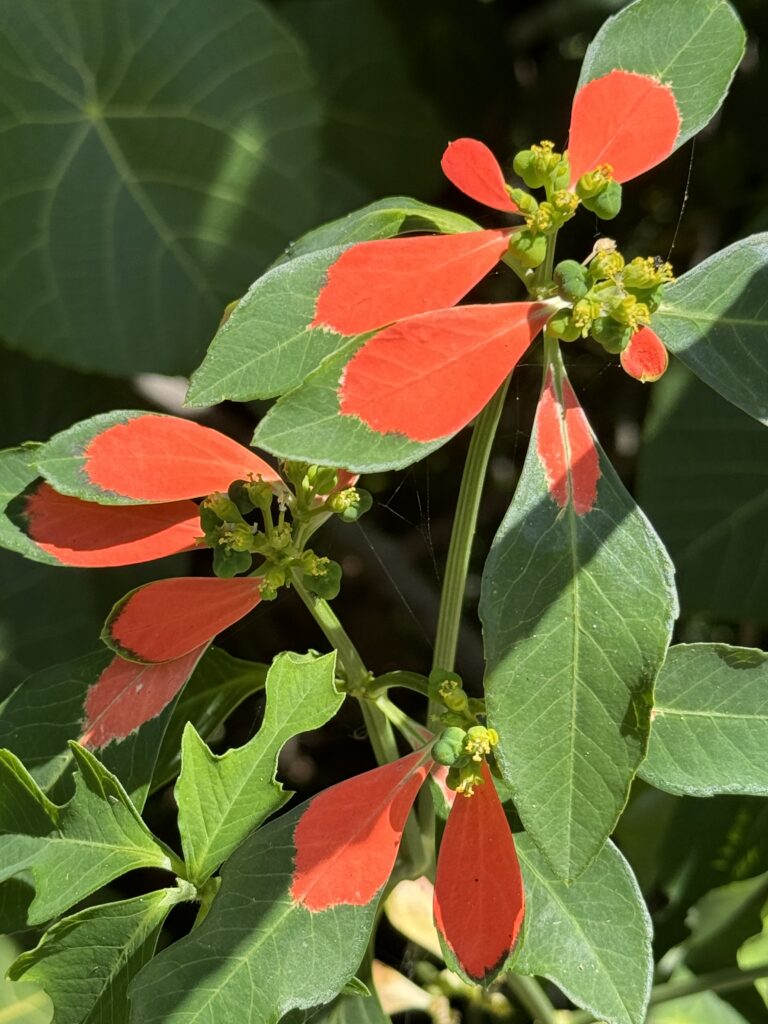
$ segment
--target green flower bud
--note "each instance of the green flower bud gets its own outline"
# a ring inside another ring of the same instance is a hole
[[[492,747],[496,745],[499,739],[498,734],[495,729],[489,729],[484,726],[478,725],[470,728],[467,732],[467,737],[465,747],[465,751],[471,758],[474,762],[480,762],[491,753]]]
[[[348,488],[330,495],[326,503],[329,510],[339,515],[344,522],[355,522],[372,507],[373,499],[369,492],[358,488]]]
[[[611,280],[624,270],[625,263],[624,259],[619,251],[607,249],[603,249],[598,252],[589,264],[588,272],[593,281]]]
[[[337,485],[338,481],[337,470],[331,467],[313,465],[308,468],[306,475],[307,482],[312,490],[317,494],[323,495],[331,493]]]
[[[618,354],[626,348],[634,332],[632,328],[622,325],[610,316],[604,316],[596,319],[592,325],[591,330],[592,337],[601,344],[606,351],[613,354]]]
[[[582,335],[582,330],[572,322],[572,310],[566,307],[555,312],[548,322],[545,328],[545,334],[550,337],[553,337],[565,342],[571,342],[577,340]]]
[[[223,546],[218,546],[213,548],[213,570],[216,576],[222,578],[231,578],[247,571],[251,568],[252,560],[251,554],[246,552],[233,550]]]
[[[437,763],[446,766],[452,766],[463,754],[467,735],[463,728],[451,727],[444,730],[434,743],[432,747],[432,756]]]
[[[580,200],[576,194],[566,189],[558,189],[551,195],[551,205],[561,221],[564,221],[571,218],[577,209]]]
[[[255,507],[265,510],[271,506],[274,495],[272,487],[270,484],[260,479],[256,480],[251,480],[247,482],[245,488],[248,498]]]
[[[613,168],[607,164],[602,164],[592,171],[584,174],[577,182],[575,188],[577,194],[581,200],[585,202],[599,195],[613,179]]]
[[[609,220],[615,218],[621,209],[622,191],[621,185],[615,181],[610,181],[600,193],[590,198],[582,198],[583,206],[602,220]]]
[[[513,188],[509,190],[510,196],[521,212],[525,214],[534,214],[538,209],[539,204],[533,196],[521,189],[517,188]]]
[[[559,263],[554,270],[554,280],[558,288],[559,294],[565,299],[572,302],[582,299],[588,292],[590,284],[586,268],[574,260],[566,260]]]
[[[524,182],[527,187],[532,188],[539,188],[544,186],[544,179],[538,167],[536,155],[529,149],[517,153],[513,161],[513,170]]]
[[[248,481],[244,480],[236,480],[229,485],[228,492],[228,496],[235,505],[240,513],[244,515],[253,511],[254,507],[248,493]]]
[[[567,190],[570,182],[570,165],[566,155],[563,155],[551,172],[551,180],[552,188],[556,190]]]
[[[263,583],[269,588],[276,590],[284,586],[286,582],[286,570],[279,566],[272,566],[265,571],[263,577]]]
[[[514,234],[511,238],[509,245],[510,254],[520,262],[524,268],[534,268],[540,266],[546,257],[547,247],[547,241],[546,236],[539,234],[534,235],[527,229]]]
[[[647,290],[655,288],[674,279],[672,267],[669,263],[653,257],[637,257],[628,264],[623,273],[622,278],[625,288],[633,290]]]
[[[342,570],[339,564],[326,558],[322,558],[317,560],[316,571],[312,573],[305,573],[303,579],[304,586],[319,597],[329,601],[337,596],[341,586]]]
[[[587,332],[590,328],[594,320],[600,315],[601,311],[600,303],[591,298],[586,297],[576,302],[572,311],[572,322],[583,332]]]
[[[222,522],[239,522],[242,518],[239,509],[233,500],[225,494],[219,492],[215,492],[205,498],[201,504],[201,509],[205,509],[214,515]]]

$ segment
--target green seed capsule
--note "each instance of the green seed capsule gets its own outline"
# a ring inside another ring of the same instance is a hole
[[[540,266],[546,257],[547,247],[546,235],[540,234],[533,235],[529,230],[524,230],[515,234],[510,241],[509,248],[510,253],[526,268],[534,268]]]
[[[603,190],[593,197],[582,199],[584,207],[601,219],[608,220],[615,218],[621,209],[622,191],[621,185],[615,181],[609,181]]]
[[[450,727],[441,734],[432,746],[432,756],[439,764],[450,767],[464,754],[464,747],[466,740],[466,734],[463,729],[456,727]]]
[[[593,323],[591,329],[592,337],[599,342],[606,351],[613,354],[617,354],[623,351],[628,345],[633,333],[632,328],[622,325],[611,317],[607,316],[597,318]]]
[[[589,290],[590,284],[586,268],[574,260],[566,260],[559,263],[554,269],[554,279],[561,297],[572,302],[576,302],[585,296]]]
[[[581,328],[574,324],[570,308],[564,308],[557,311],[546,324],[545,333],[548,337],[553,337],[565,342],[571,342],[576,340],[580,337],[582,332]]]

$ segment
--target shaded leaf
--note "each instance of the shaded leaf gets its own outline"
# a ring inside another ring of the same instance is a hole
[[[201,739],[192,724],[186,727],[182,742],[182,770],[174,791],[179,811],[179,828],[187,867],[195,884],[200,886],[246,837],[293,796],[275,778],[279,752],[287,740],[298,734],[324,725],[340,707],[344,696],[335,689],[335,652],[321,657],[286,652],[277,657],[267,675],[265,717],[256,736],[243,746],[215,756]]]
[[[13,1024],[52,1024],[52,1007],[49,999],[43,991],[36,986],[25,983],[17,983],[6,980],[6,970],[21,951],[10,937],[0,935],[0,1019]]]

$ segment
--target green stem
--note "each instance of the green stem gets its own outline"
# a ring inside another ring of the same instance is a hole
[[[547,996],[543,989],[535,979],[510,972],[505,979],[507,985],[520,1003],[528,1012],[531,1016],[534,1024],[557,1024],[558,1018],[558,1012]]]
[[[703,974],[697,977],[668,982],[655,986],[651,992],[650,1006],[705,992],[721,993],[745,987],[763,978],[768,977],[768,962],[749,969],[730,968]],[[568,1024],[593,1024],[601,1019],[586,1011],[578,1011],[569,1015]]]
[[[441,597],[432,667],[450,672],[454,667],[462,614],[462,608],[472,544],[475,533],[483,484],[493,442],[509,384],[507,379],[480,414],[474,428],[463,472],[452,530]]]
[[[338,653],[342,669],[351,692],[365,689],[372,677],[371,673],[367,670],[355,646],[327,601],[309,592],[302,583],[299,573],[295,571],[292,574],[292,585],[328,640]]]

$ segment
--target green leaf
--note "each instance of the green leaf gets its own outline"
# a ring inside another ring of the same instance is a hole
[[[135,0],[126,9],[107,0],[41,0],[22,6],[3,0],[0,39],[0,87],[15,115],[5,134],[0,165],[4,255],[8,270],[0,294],[0,331],[10,345],[72,365],[128,375],[140,369],[168,373],[188,372],[199,359],[226,302],[244,289],[254,272],[311,220],[314,200],[312,183],[318,114],[315,87],[300,46],[265,6],[253,0],[187,0],[182,4]]]
[[[722,103],[745,50],[745,32],[736,12],[727,0],[687,0],[681,3],[668,0],[636,0],[604,23],[587,50],[579,79],[579,87],[617,68],[653,76],[670,85],[674,92],[682,122],[677,142],[678,147],[702,129],[712,118]]]
[[[73,743],[72,748],[77,765],[74,797],[61,808],[49,801],[18,759],[8,751],[0,751],[0,871],[0,882],[23,871],[31,871],[36,894],[29,912],[29,924],[37,924],[54,917],[123,873],[138,867],[154,867],[170,870],[171,865],[166,852],[148,830],[116,777],[110,773],[86,750]]]
[[[297,241],[278,264],[256,280],[218,331],[200,368],[193,374],[186,404],[205,407],[227,399],[243,401],[280,395],[296,387],[329,356],[348,345],[348,339],[325,329],[311,329],[318,294],[325,281],[329,266],[337,260],[346,246],[358,241],[393,237],[403,230],[454,232],[478,229],[469,219],[407,199],[397,197],[375,203],[315,230]]]
[[[673,793],[704,797],[722,793],[768,796],[768,767],[764,757],[768,744],[768,653],[720,644],[695,644],[671,647],[658,678],[655,694],[651,734],[647,756],[640,769],[640,775],[652,785]]]
[[[448,437],[427,443],[415,442],[400,434],[378,434],[355,416],[341,416],[339,410],[338,388],[343,369],[361,342],[355,337],[336,354],[330,357],[298,388],[279,399],[259,423],[253,437],[252,444],[282,457],[324,465],[341,466],[360,473],[403,468],[424,458],[446,442]]]
[[[651,1008],[648,1018],[648,1024],[705,1024],[750,1024],[747,1020],[727,1003],[713,992],[704,992],[693,995],[667,1001]],[[693,980],[695,976],[684,968],[675,971],[670,980],[675,981]]]
[[[672,365],[665,377],[654,386],[651,409],[644,426],[644,442],[639,456],[637,488],[638,500],[662,536],[676,567],[683,614],[702,613],[727,621],[751,621],[768,624],[768,563],[755,558],[755,539],[768,535],[768,494],[764,483],[768,458],[768,432],[760,424],[711,391],[680,365]]]
[[[252,831],[294,795],[275,780],[279,750],[292,736],[323,726],[335,713],[345,698],[335,688],[335,652],[319,657],[313,654],[301,655],[285,652],[277,657],[267,675],[265,717],[258,733],[243,747],[215,756],[201,739],[191,724],[186,727],[182,742],[182,770],[174,791],[179,809],[179,828],[190,879],[200,886]]]
[[[310,1008],[331,1001],[356,972],[365,951],[375,919],[378,898],[363,906],[342,905],[314,914],[292,900],[289,894],[295,852],[292,835],[306,804],[253,833],[223,866],[221,887],[204,922],[189,935],[160,953],[136,978],[130,992],[135,1019],[147,1024],[205,1024],[232,1019],[247,1006],[252,1020],[264,1024],[276,1024],[289,1010]]]
[[[702,973],[736,965],[738,951],[747,939],[760,932],[762,925],[762,911],[768,896],[768,874],[764,874],[733,883],[709,891],[691,909],[687,919],[692,934],[685,944],[685,964],[697,973]]]
[[[211,648],[206,652],[182,692],[173,710],[159,750],[152,780],[152,791],[157,790],[177,776],[180,769],[182,735],[188,721],[204,739],[209,739],[234,710],[248,697],[262,689],[266,683],[267,666],[261,663],[245,661],[216,648]]]
[[[737,960],[739,968],[746,970],[768,964],[768,910],[764,909],[762,927],[761,932],[747,939],[737,952]],[[755,986],[763,1001],[768,1009],[768,976],[755,982]]]
[[[548,977],[574,1002],[610,1024],[643,1024],[654,969],[651,947],[651,923],[642,896],[629,866],[611,842],[605,845],[592,865],[570,886],[558,879],[527,835],[519,834],[515,838],[524,878],[526,897],[526,922],[522,946],[513,966],[516,973]]]
[[[12,939],[7,936],[0,935],[0,1020],[6,1024],[52,1024],[52,1010],[50,1001],[44,992],[35,986],[26,983],[20,984],[6,980],[6,971],[20,951]]]
[[[612,830],[626,802],[631,781],[646,751],[654,680],[665,656],[676,608],[671,566],[660,542],[595,441],[571,390],[562,391],[569,406],[570,436],[563,436],[562,406],[548,385],[542,394],[524,467],[515,496],[493,543],[484,571],[480,608],[484,629],[487,665],[486,694],[489,720],[499,733],[498,760],[525,828],[563,879],[573,879],[591,863]],[[577,512],[572,496],[561,506],[550,493],[545,459],[567,458],[574,442],[585,448],[569,469],[588,506]],[[557,388],[570,389],[565,376]]]
[[[54,1004],[56,1024],[129,1024],[128,983],[152,957],[162,924],[172,907],[185,897],[180,889],[165,889],[124,901],[92,907],[57,922],[43,936],[36,948],[21,955],[10,968],[9,977],[16,981],[22,978],[38,985],[46,991]]]
[[[729,401],[763,423],[768,424],[768,316],[765,309],[765,292],[768,285],[768,232],[751,236],[713,255],[666,287],[664,302],[653,320],[653,326],[669,349],[703,381]]]
[[[35,452],[40,448],[37,444],[28,446],[0,451],[0,546],[20,554],[29,559],[53,565],[60,564],[56,559],[49,555],[33,542],[4,514],[9,502],[23,491],[39,475],[34,463]]]

